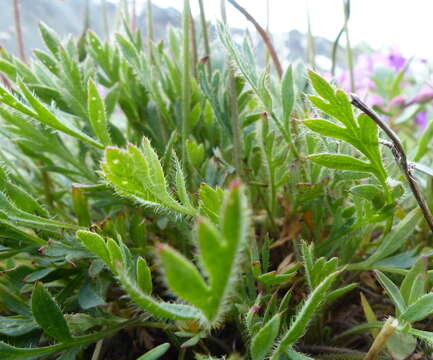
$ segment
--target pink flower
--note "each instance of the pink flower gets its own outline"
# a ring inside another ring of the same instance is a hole
[[[422,130],[426,127],[428,122],[427,117],[427,110],[424,110],[416,114],[415,119],[416,122]]]
[[[421,104],[429,101],[433,99],[433,89],[429,88],[423,88],[418,94],[414,96],[414,97],[410,102],[410,104],[416,103],[420,103]]]
[[[403,107],[405,105],[406,101],[404,97],[402,96],[397,96],[392,99],[391,100],[389,105],[391,106],[389,107]]]
[[[388,55],[388,60],[389,66],[394,68],[397,71],[401,71],[399,70],[403,69],[407,62],[407,59],[402,56],[398,51],[394,50]]]
[[[378,95],[374,94],[369,97],[368,101],[371,106],[375,106],[380,107],[384,105],[384,99]]]

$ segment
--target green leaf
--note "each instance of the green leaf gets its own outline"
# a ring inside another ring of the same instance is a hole
[[[144,258],[140,257],[137,259],[136,270],[137,284],[142,290],[145,294],[149,294],[149,296],[152,292],[152,283],[151,272]]]
[[[188,158],[191,163],[195,168],[199,169],[199,168],[203,161],[205,157],[205,149],[203,144],[199,144],[196,142],[192,140],[188,139],[186,143],[186,146]]]
[[[336,278],[341,273],[338,271],[329,275],[315,288],[296,315],[296,318],[282,339],[278,348],[281,350],[285,350],[296,342],[305,332],[308,324],[316,313],[317,310],[320,304],[326,300],[326,294]]]
[[[164,343],[160,345],[147,352],[143,355],[138,358],[137,360],[154,360],[158,359],[165,354],[168,350],[170,346],[170,344],[168,343]]]
[[[221,188],[217,187],[215,189],[206,184],[201,184],[199,192],[200,202],[200,214],[208,218],[217,225],[219,221],[220,212],[223,202],[224,197],[224,193]]]
[[[421,297],[415,302],[408,307],[404,312],[403,310],[399,320],[411,323],[414,322],[420,321],[424,319],[433,313],[433,293],[429,293]]]
[[[192,304],[200,309],[205,309],[207,306],[207,301],[210,296],[209,288],[198,271],[194,264],[178,252],[167,245],[159,245],[159,253],[164,269],[165,278],[169,287],[176,295]]]
[[[143,262],[138,259],[136,271],[137,282],[131,276],[128,265],[123,262],[126,256],[122,254],[122,250],[114,240],[110,239],[106,242],[100,235],[86,231],[78,231],[77,236],[86,248],[100,257],[118,277],[120,282],[134,303],[141,307],[147,312],[157,317],[168,319],[197,319],[199,316],[199,312],[190,306],[160,302],[156,301],[144,291],[151,291],[151,283],[147,279],[147,269],[143,269]]]
[[[397,226],[393,228],[394,229],[381,240],[379,247],[375,251],[375,252],[364,262],[370,266],[387,257],[394,253],[403,246],[408,237],[412,234],[414,229],[422,218],[422,211],[417,207],[410,212],[406,215],[404,219],[399,222]]]
[[[295,89],[293,75],[293,68],[291,64],[287,69],[283,77],[281,87],[281,95],[283,110],[283,117],[286,128],[289,128],[290,124],[290,119],[293,109],[295,102]]]
[[[318,164],[326,167],[341,170],[345,170],[359,172],[368,172],[372,173],[374,170],[369,163],[359,160],[353,157],[346,155],[338,154],[322,153],[317,154],[313,154],[308,156],[309,159]]]
[[[119,267],[128,265],[123,263],[123,258],[121,249],[117,242],[114,239],[110,238],[107,241],[107,248],[109,255],[110,260],[109,264],[111,264],[112,271],[115,273],[117,272]]]
[[[15,78],[17,73],[15,66],[10,62],[4,59],[1,59],[0,62],[0,72],[2,72],[6,75],[11,79]]]
[[[107,147],[103,163],[101,165],[104,177],[115,189],[121,195],[127,197],[144,205],[155,207],[157,209],[162,207],[171,210],[187,215],[192,216],[196,215],[196,210],[182,205],[171,196],[168,191],[163,171],[157,155],[151,147],[149,139],[145,138],[143,140],[142,151],[130,143],[125,151],[114,147]]]
[[[110,135],[108,129],[108,122],[104,102],[101,98],[100,94],[94,81],[89,78],[88,87],[88,111],[90,123],[92,127],[94,133],[104,146],[111,145],[111,140]]]
[[[31,311],[29,306],[27,302],[20,296],[18,292],[13,291],[13,289],[1,283],[0,284],[0,303],[13,312],[26,317],[31,317]]]
[[[105,241],[101,236],[95,233],[88,231],[83,230],[79,230],[76,234],[77,237],[88,250],[97,255],[108,265],[111,266],[110,256],[107,249]]]
[[[305,274],[310,290],[314,290],[313,281],[313,274],[314,270],[313,259],[314,247],[314,243],[311,243],[309,246],[305,241],[301,241],[301,249],[304,262]]]
[[[194,264],[176,251],[165,245],[160,245],[160,255],[169,287],[180,297],[189,302],[200,309],[210,323],[216,322],[231,291],[231,285],[238,276],[237,272],[238,260],[246,241],[249,213],[243,188],[238,181],[234,181],[226,193],[220,216],[218,227],[209,220],[203,218],[197,221],[197,237],[200,259],[209,279],[207,285]]]
[[[335,99],[335,91],[333,87],[322,77],[317,73],[313,71],[309,71],[308,75],[315,91],[323,98],[328,100]]]
[[[351,137],[350,133],[346,129],[335,124],[329,121],[320,119],[312,119],[310,120],[304,120],[303,123],[306,126],[311,130],[324,136],[331,137],[345,141],[352,144],[356,144],[358,142]]]
[[[433,344],[433,332],[420,330],[412,328],[409,328],[409,333],[413,335],[419,339],[424,341],[428,343],[429,344]]]
[[[307,120],[306,125],[322,135],[333,137],[344,141],[352,145],[369,159],[369,169],[354,170],[340,167],[345,165],[339,162],[332,165],[324,165],[333,168],[347,170],[368,172],[372,173],[380,180],[382,184],[385,182],[387,175],[382,163],[378,137],[378,128],[374,121],[364,114],[359,115],[358,120],[355,119],[351,104],[346,94],[341,90],[335,91],[331,85],[323,78],[313,71],[309,71],[309,77],[316,92],[322,97],[310,96],[310,101],[317,107],[325,113],[334,118],[344,125],[345,129],[340,127],[327,121],[321,120],[317,123],[313,120]],[[359,161],[357,165],[365,168],[367,164],[360,164]]]
[[[363,146],[359,149],[362,151],[372,160],[374,159],[381,168],[382,166],[381,157],[378,138],[378,127],[374,121],[367,114],[361,113],[358,117],[358,121],[360,128],[360,134],[361,138],[359,139],[362,143]]]
[[[142,308],[147,312],[157,317],[166,319],[179,320],[201,320],[200,312],[193,307],[188,305],[159,302],[150,296],[144,293],[140,287],[132,280],[127,272],[121,267],[119,267],[117,272],[120,282],[133,302]]]
[[[52,29],[44,23],[40,21],[39,26],[39,30],[42,38],[46,46],[51,52],[53,55],[57,55],[60,47],[61,45],[60,41],[57,35],[53,29]]]
[[[53,128],[98,148],[104,148],[104,146],[98,142],[81,131],[71,124],[66,124],[64,119],[61,121],[49,110],[33,95],[25,84],[21,82],[19,85],[22,92],[24,96],[29,103],[35,111],[37,115],[32,117],[34,117],[41,122]]]
[[[0,87],[0,102],[5,104],[14,109],[26,115],[28,115],[32,117],[37,117],[37,113],[36,113],[26,105],[25,105],[6,90],[1,86]]]
[[[86,279],[84,283],[81,287],[78,293],[78,302],[81,308],[85,310],[93,308],[97,306],[105,305],[106,303],[102,297],[96,292],[90,280]]]
[[[370,304],[365,296],[361,291],[360,293],[361,305],[368,324],[377,323],[377,318]],[[376,329],[371,328],[370,332],[373,338],[376,338],[379,332],[377,329]]]
[[[327,303],[329,304],[341,297],[347,293],[357,288],[358,286],[358,284],[356,283],[352,283],[347,285],[332,291],[331,291],[327,297]]]
[[[43,348],[20,348],[12,346],[0,341],[0,357],[2,360],[23,359],[29,360],[30,359],[34,359],[43,355],[49,355],[57,352],[57,349],[50,347],[47,350],[47,347]]]
[[[386,344],[387,349],[391,354],[393,359],[398,360],[404,360],[410,358],[410,355],[414,352],[417,345],[417,341],[415,337],[410,334],[396,330],[388,340]]]
[[[409,305],[413,304],[415,302],[426,293],[426,275],[424,274],[418,274],[415,278],[413,283],[411,289],[409,300],[407,303]]]
[[[287,348],[285,351],[289,360],[314,360],[314,359],[303,354],[294,350],[293,348]]]
[[[279,274],[275,271],[273,271],[261,275],[257,278],[259,281],[265,285],[270,286],[279,285],[285,283],[296,275],[296,273],[291,273],[287,274],[283,273],[284,274]]]
[[[415,280],[418,275],[426,273],[427,265],[427,257],[421,255],[406,275],[403,280],[400,287],[400,291],[402,295],[406,302],[406,303],[410,304],[409,301],[413,284]]]
[[[398,312],[403,313],[405,312],[407,307],[405,302],[397,286],[385,275],[381,272],[377,270],[375,272],[378,280],[382,286],[386,291],[390,297],[392,301],[396,307],[398,311]]]
[[[278,335],[280,327],[281,314],[276,314],[264,325],[252,339],[251,344],[251,354],[252,360],[263,360],[273,347],[275,339]]]
[[[376,197],[380,196],[384,196],[383,192],[381,188],[375,185],[371,184],[360,184],[362,185],[357,185],[350,188],[350,193],[351,193],[356,196],[369,200],[373,201]]]
[[[80,226],[86,227],[90,226],[91,222],[91,218],[88,203],[87,197],[83,188],[77,187],[73,185],[72,188],[72,207],[75,214],[78,219],[78,222]]]
[[[35,215],[31,214],[16,207],[4,193],[0,191],[0,210],[8,220],[17,224],[33,228],[42,229],[62,228],[69,229],[77,229],[77,226],[70,224],[59,222],[54,220],[48,219]],[[4,221],[3,219],[0,219],[0,223]],[[25,236],[29,241],[30,237]],[[32,237],[36,241],[37,237]]]
[[[177,194],[178,197],[183,205],[188,208],[194,211],[194,207],[193,207],[188,194],[187,192],[185,180],[182,168],[177,158],[175,158],[175,166],[176,170],[175,179]]]
[[[39,327],[31,318],[20,316],[9,316],[5,317],[0,315],[0,334],[13,337],[23,335],[28,333],[32,331]]]
[[[65,342],[66,343],[72,340],[69,328],[63,315],[58,305],[41,283],[37,282],[33,291],[31,300],[32,306],[32,313],[35,320],[44,331],[48,335],[61,342]]]

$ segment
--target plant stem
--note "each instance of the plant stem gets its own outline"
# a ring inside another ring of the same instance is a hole
[[[135,34],[137,26],[137,19],[136,4],[136,0],[132,0],[132,11],[131,18],[132,16],[131,23],[131,30],[133,34]]]
[[[107,9],[107,5],[106,0],[102,0],[102,6],[101,4],[102,10],[102,15],[103,19],[104,31],[106,38],[107,41],[109,38],[110,33],[109,32],[108,18]]]
[[[315,68],[315,42],[314,37],[312,33],[311,23],[310,18],[310,14],[308,0],[307,3],[307,23],[308,27],[307,44],[307,60],[309,65],[313,68]]]
[[[149,0],[147,2],[147,41],[149,52],[150,50],[152,45],[153,39],[153,19],[152,6],[152,2],[153,1]]]
[[[90,0],[86,0],[85,7],[84,16],[83,33],[84,35],[91,26],[90,17]]]
[[[195,79],[197,76],[196,72],[197,58],[198,58],[197,51],[196,35],[195,24],[194,19],[190,10],[189,14],[190,20],[190,26],[191,46],[191,55],[192,55],[191,59],[192,71]]]
[[[234,0],[228,0],[230,4],[231,4],[240,12],[245,16],[247,20],[251,22],[254,26],[264,42],[267,48],[272,59],[278,75],[280,79],[283,74],[283,70],[275,49],[266,30],[262,27],[246,9],[242,7]]]
[[[243,148],[242,133],[239,115],[237,100],[236,87],[236,83],[233,70],[230,66],[229,71],[229,82],[230,80],[229,88],[231,121],[233,132],[233,138],[234,154],[236,170],[238,176],[241,177],[243,173],[243,167],[242,160]]]
[[[355,91],[355,82],[354,71],[353,58],[353,54],[350,41],[348,26],[348,24],[350,16],[350,0],[344,0],[344,11],[345,15],[344,30],[346,38],[346,49],[348,65],[350,77],[351,91]]]
[[[184,0],[183,19],[183,62],[182,85],[182,129],[181,133],[182,153],[182,164],[185,169],[187,163],[186,146],[186,142],[188,135],[188,122],[190,110],[191,96],[190,71],[190,32],[189,28],[190,22],[190,7],[189,0]]]
[[[335,77],[335,73],[337,62],[338,48],[340,39],[344,32],[344,24],[343,27],[338,34],[333,44],[332,51],[331,60],[332,58],[331,75]]]
[[[212,69],[211,64],[211,53],[209,41],[208,28],[206,20],[204,7],[203,4],[203,0],[198,0],[199,2],[200,11],[201,31],[203,39],[205,52],[205,56],[207,59],[206,64],[206,68],[208,73],[208,77],[210,78]]]
[[[104,339],[101,339],[96,343],[95,347],[91,360],[98,360],[99,358],[102,347],[102,346]]]
[[[423,213],[424,217],[433,233],[433,217],[427,204],[416,181],[411,168],[407,159],[407,157],[402,144],[398,136],[386,123],[382,121],[378,115],[355,94],[351,94],[351,103],[372,119],[385,133],[391,140],[392,143],[390,147],[395,160],[405,176],[408,182],[412,192],[417,202]]]
[[[231,122],[233,134],[234,159],[235,163],[236,172],[239,177],[242,177],[243,173],[242,154],[243,153],[242,134],[237,101],[236,86],[236,82],[233,68],[231,66],[228,62],[229,82],[229,91],[230,113]],[[221,0],[221,9],[223,21],[227,25],[227,21],[225,5],[225,0]]]
[[[269,37],[270,35],[270,5],[269,0],[266,0],[266,31],[268,35]],[[265,54],[265,64],[266,68],[268,67],[270,60],[270,55],[269,51],[266,51]]]
[[[395,318],[390,317],[385,323],[381,330],[375,339],[368,352],[364,359],[365,360],[375,360],[378,354],[379,354],[386,344],[386,343],[396,329],[398,322]]]
[[[20,58],[23,62],[27,63],[25,52],[24,42],[23,37],[21,21],[20,0],[13,0],[13,10],[14,16],[15,30],[18,47]]]

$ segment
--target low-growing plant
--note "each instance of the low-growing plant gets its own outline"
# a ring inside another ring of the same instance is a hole
[[[0,70],[6,80],[0,90],[0,163],[0,359],[6,359],[217,359],[343,359],[408,358],[414,351],[428,353],[427,343],[433,343],[433,329],[427,320],[433,312],[430,263],[432,234],[423,216],[432,203],[431,156],[428,151],[429,131],[415,149],[417,138],[403,127],[399,135],[408,158],[406,172],[400,172],[401,162],[369,111],[358,113],[346,92],[300,64],[289,65],[281,79],[266,68],[259,68],[248,37],[240,45],[234,42],[226,25],[219,24],[216,45],[230,60],[223,64],[206,57],[196,63],[189,55],[189,2],[185,0],[184,31],[169,29],[167,44],[155,44],[149,34],[146,48],[139,32],[131,31],[128,23],[106,43],[90,30],[80,39],[62,38],[41,22],[39,29],[47,50],[36,50],[28,65],[1,49]],[[422,210],[406,175],[411,175],[427,208]],[[423,177],[415,180],[416,169],[423,171]],[[408,162],[414,154],[418,163]]]

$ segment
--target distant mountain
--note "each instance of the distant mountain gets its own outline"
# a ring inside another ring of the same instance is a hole
[[[43,21],[58,32],[61,36],[74,35],[80,35],[84,30],[87,0],[21,0],[21,13],[25,47],[28,54],[35,48],[44,48],[37,29],[38,21]],[[305,59],[306,49],[306,35],[296,30],[289,31],[291,32],[274,35],[274,42],[281,59],[285,63],[298,59]],[[12,0],[2,0],[2,11],[0,11],[0,45],[6,48],[8,52],[17,54],[17,48],[14,28]],[[165,40],[167,26],[179,27],[181,23],[181,13],[173,8],[161,8],[153,5],[154,33],[155,41]],[[105,35],[102,6],[102,1],[93,1],[89,0],[90,28],[104,39]],[[322,63],[330,62],[330,56],[333,43],[325,38],[315,37],[317,59]],[[106,1],[106,7],[108,22],[111,31],[119,25],[120,19],[115,4]],[[253,38],[260,62],[263,62],[263,43],[253,34]],[[140,13],[137,19],[137,24],[144,35],[146,32],[146,13]],[[241,29],[232,29],[237,38],[242,38],[245,32]],[[211,38],[215,38],[215,28],[211,27]],[[196,31],[199,35],[199,25]],[[342,58],[341,53],[338,58]]]

